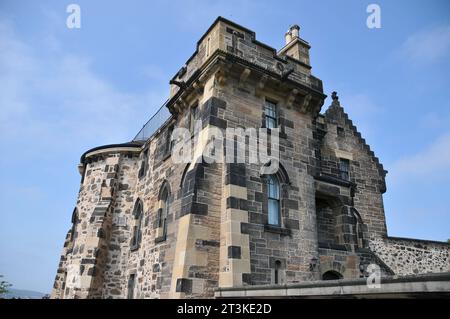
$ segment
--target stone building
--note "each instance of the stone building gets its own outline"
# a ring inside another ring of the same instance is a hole
[[[199,40],[195,52],[170,82],[170,98],[131,142],[97,147],[84,153],[79,164],[81,183],[77,202],[72,217],[72,228],[67,234],[51,298],[210,298],[216,296],[243,296],[254,287],[269,287],[260,295],[272,295],[277,288],[292,285],[316,284],[318,288],[324,279],[332,283],[363,279],[369,275],[367,265],[378,265],[383,278],[449,272],[449,245],[445,243],[388,237],[382,196],[386,190],[385,177],[387,172],[345,112],[336,93],[332,93],[332,104],[321,114],[325,97],[321,80],[311,74],[310,44],[299,37],[299,27],[293,25],[285,35],[286,45],[278,50],[258,41],[251,30],[219,17]],[[210,163],[203,158],[201,149],[207,144],[214,129],[261,127],[278,132],[279,168],[275,174],[261,174],[261,164],[216,162]],[[197,142],[192,162],[183,164],[174,162],[172,133],[176,127],[188,128]],[[200,130],[194,130],[195,121],[201,121]]]

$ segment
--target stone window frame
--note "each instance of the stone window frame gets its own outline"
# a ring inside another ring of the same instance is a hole
[[[269,129],[274,129],[279,128],[280,125],[279,120],[279,103],[274,100],[271,99],[266,97],[265,99],[264,97],[263,112],[263,127]],[[274,115],[269,115],[267,114],[268,104],[273,105],[274,109],[274,111],[273,109]],[[266,124],[268,123],[268,119],[273,120],[275,123],[275,127],[270,127]]]
[[[291,229],[286,228],[284,222],[286,216],[284,216],[285,207],[284,200],[287,196],[288,189],[291,184],[289,177],[286,170],[280,162],[278,171],[274,174],[270,174],[268,175],[264,174],[260,176],[262,183],[262,191],[263,195],[262,208],[263,216],[264,230],[270,232],[277,233],[281,235],[291,235]],[[268,223],[268,198],[267,179],[269,175],[274,175],[278,179],[279,185],[280,196],[279,203],[279,211],[280,225],[272,225]],[[270,165],[270,162],[267,164],[265,165]]]
[[[284,112],[281,107],[282,106],[281,102],[277,101],[277,99],[271,97],[265,96],[263,100],[262,115],[262,119],[261,128],[266,128],[267,130],[267,134],[271,134],[272,129],[278,129],[279,131],[279,135],[278,135],[280,139],[287,139],[287,136],[285,130],[286,122],[287,122],[285,118],[284,117]],[[274,128],[268,128],[266,124],[266,114],[265,110],[267,101],[269,103],[270,103],[274,104],[276,108],[276,127]]]
[[[76,238],[76,227],[79,221],[79,216],[77,207],[75,207],[72,214],[71,221],[72,222],[71,235],[70,239],[72,243]]]
[[[199,103],[200,102],[196,101],[189,106],[188,124],[188,128],[191,135],[191,137],[193,137],[195,133],[195,122],[199,117],[200,108]]]
[[[138,178],[141,179],[146,175],[149,165],[148,163],[149,159],[149,147],[147,146],[142,152],[142,157],[141,166],[138,172]]]
[[[169,222],[169,218],[170,210],[172,202],[172,194],[169,183],[165,180],[162,184],[158,196],[158,205],[157,216],[155,225],[156,231],[155,239],[155,243],[160,243],[166,241],[167,237],[167,230]]]
[[[130,274],[129,274],[128,278],[127,289],[127,299],[134,299],[136,282],[136,274],[134,273]]]
[[[133,209],[134,223],[131,241],[130,246],[131,251],[134,251],[139,249],[142,238],[142,229],[144,210],[144,206],[142,201],[139,197],[136,201]]]
[[[278,259],[275,263],[274,272],[274,284],[280,284],[280,277],[281,263]]]
[[[160,226],[163,230],[163,236],[166,236],[167,234],[167,218],[169,211],[170,207],[169,198],[170,195],[168,189],[166,188],[164,188],[163,194],[161,199],[164,205],[163,205],[162,209],[162,213],[159,219],[159,228]]]
[[[269,257],[269,267],[271,270],[271,284],[274,285],[282,285],[286,283],[286,259],[277,257]]]
[[[61,282],[61,294],[60,299],[65,299],[63,298],[67,295],[67,291],[65,290],[69,289],[66,287],[67,279],[67,271],[64,271],[63,276],[63,278]]]
[[[346,181],[350,181],[350,166],[351,162],[350,159],[344,158],[339,158],[338,166],[339,170],[339,178]]]
[[[169,157],[171,156],[172,151],[175,140],[172,140],[172,134],[175,128],[175,124],[169,124],[167,128],[165,138],[164,153],[163,160],[165,160]]]
[[[345,137],[345,131],[344,127],[340,126],[337,126],[336,128],[336,132],[338,137]]]
[[[207,39],[206,44],[206,57],[209,57],[210,55],[211,43],[211,39],[210,35]]]
[[[281,219],[281,184],[276,174],[272,174],[267,176],[266,181],[266,193],[267,199],[268,223],[270,226],[281,227],[282,222]],[[277,204],[277,221],[276,223],[272,223],[270,222],[271,218],[271,213],[276,213],[271,211],[270,201],[275,201]],[[273,187],[274,191],[276,187],[276,192],[275,197],[271,197],[271,188]]]

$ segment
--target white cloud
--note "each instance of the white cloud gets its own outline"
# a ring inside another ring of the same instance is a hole
[[[92,71],[92,60],[50,48],[46,56],[39,56],[35,49],[27,45],[14,31],[13,25],[6,21],[0,21],[0,93],[0,138],[3,143],[18,141],[34,149],[51,147],[53,151],[78,145],[91,145],[126,141],[131,139],[145,121],[166,97],[166,92],[157,92],[149,91],[143,94],[129,94],[118,89]],[[49,36],[54,46],[58,47],[57,39]]]
[[[411,62],[419,64],[438,62],[437,61],[450,55],[450,26],[440,26],[430,29],[428,29],[417,32],[408,37],[401,47],[401,51],[406,58]]]
[[[417,178],[426,178],[426,180],[444,179],[449,180],[450,178],[450,132],[447,132],[436,139],[436,140],[423,150],[413,155],[401,158],[388,167],[390,167],[388,177],[393,183],[397,184]]]

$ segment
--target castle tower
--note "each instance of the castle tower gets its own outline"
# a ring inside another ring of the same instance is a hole
[[[142,129],[132,142],[98,147],[85,152],[80,162],[81,184],[72,227],[66,239],[52,294],[52,298],[213,298],[219,289],[243,289],[255,285],[288,285],[327,279],[355,279],[365,275],[365,267],[371,263],[379,264],[384,275],[396,273],[393,269],[405,269],[391,261],[384,262],[378,257],[388,246],[382,195],[386,190],[384,169],[341,106],[336,93],[332,95],[333,103],[324,114],[320,114],[325,98],[321,80],[312,75],[309,55],[310,45],[300,38],[299,26],[293,25],[285,35],[286,45],[279,51],[257,40],[254,32],[220,16],[199,40],[194,53],[170,82],[169,100]],[[277,149],[280,157],[253,162],[250,157],[262,149],[268,154]],[[252,144],[252,133],[246,129],[263,130],[269,137]],[[266,169],[275,162],[278,170],[268,173]],[[189,154],[189,161],[180,161],[181,154]],[[181,139],[189,148],[177,148]],[[235,129],[233,135],[227,135],[227,129]],[[243,161],[237,161],[238,154],[243,155]],[[246,151],[238,153],[243,144]],[[175,135],[182,128],[183,135]]]

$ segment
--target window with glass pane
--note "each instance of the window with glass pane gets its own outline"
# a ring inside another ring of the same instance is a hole
[[[132,249],[136,249],[138,246],[140,242],[141,238],[141,228],[143,212],[142,205],[140,201],[135,206],[134,216],[136,220],[136,223],[133,229],[133,235],[131,247]]]
[[[279,184],[278,180],[275,176],[271,175],[268,179],[267,187],[268,197],[268,223],[271,225],[280,226],[280,199]]]
[[[128,299],[132,299],[134,298],[135,280],[135,274],[131,274],[129,277],[128,282],[128,288],[127,297]]]
[[[174,141],[172,139],[172,134],[174,130],[174,126],[173,125],[168,128],[166,138],[165,153],[166,155],[170,153],[172,150]]]
[[[349,160],[345,159],[340,159],[340,160],[339,166],[340,174],[341,179],[345,180],[349,180]]]
[[[268,101],[266,101],[265,104],[264,112],[265,116],[265,120],[266,128],[272,129],[277,127],[277,115],[276,104],[272,102]]]
[[[195,126],[195,122],[197,119],[198,109],[197,105],[195,105],[190,108],[189,129],[191,134],[194,134]]]
[[[140,169],[138,173],[138,177],[141,178],[146,174],[146,171],[148,167],[148,152],[149,152],[148,148],[144,151],[142,160]]]
[[[167,218],[169,211],[169,198],[167,188],[164,192],[163,197],[164,206],[162,210],[161,222],[161,226],[163,229],[163,235],[165,236],[167,232]]]

